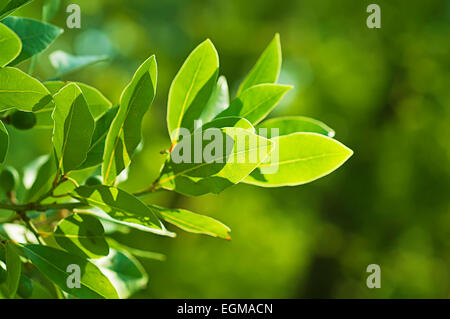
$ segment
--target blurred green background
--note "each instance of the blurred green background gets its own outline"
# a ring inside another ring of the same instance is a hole
[[[35,75],[44,80],[56,74],[48,62],[48,53],[60,49],[79,55],[108,54],[112,59],[74,74],[65,80],[81,81],[99,88],[113,103],[117,103],[121,92],[138,66],[151,54],[156,54],[159,68],[157,97],[144,122],[144,150],[136,156],[130,170],[129,180],[121,186],[132,191],[142,189],[155,179],[164,157],[158,152],[170,145],[165,120],[168,89],[173,77],[190,51],[207,37],[212,40],[220,55],[221,71],[228,79],[232,93],[277,31],[281,34],[284,61],[280,82],[296,85],[272,115],[305,115],[320,119],[336,130],[336,137],[355,151],[354,156],[333,174],[305,186],[263,189],[247,185],[238,185],[220,194],[191,198],[169,193],[154,194],[145,198],[147,202],[183,208],[215,217],[231,227],[232,242],[180,232],[175,239],[134,231],[117,237],[133,246],[167,254],[165,262],[141,260],[149,272],[150,283],[147,289],[135,294],[136,298],[302,298],[318,297],[355,298],[450,298],[450,292],[450,124],[450,1],[377,1],[381,8],[382,29],[367,29],[366,24],[368,1],[230,1],[66,0],[53,23],[64,28],[65,32],[46,53],[42,54]],[[50,130],[42,130],[37,134],[14,131],[8,163],[20,168],[40,154],[50,152]],[[81,29],[65,29],[66,7],[71,3],[79,4],[82,11]],[[381,289],[367,289],[366,284],[366,266],[373,263],[381,265]],[[37,0],[15,14],[40,19],[42,0]]]

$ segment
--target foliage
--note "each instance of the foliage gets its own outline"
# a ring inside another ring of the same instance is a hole
[[[142,148],[143,117],[148,111],[156,95],[158,78],[156,56],[152,55],[143,62],[122,92],[119,103],[116,107],[97,89],[79,82],[62,82],[59,78],[105,58],[100,56],[76,56],[60,51],[51,53],[50,61],[57,70],[57,79],[43,82],[21,70],[17,66],[28,59],[33,66],[43,51],[62,33],[62,29],[47,23],[54,15],[58,1],[45,1],[43,21],[7,16],[28,1],[11,1],[1,10],[0,39],[3,43],[0,53],[0,163],[4,163],[9,143],[8,125],[24,130],[35,129],[43,120],[52,130],[52,151],[46,156],[37,158],[28,165],[19,180],[11,167],[3,167],[0,176],[4,200],[0,202],[0,216],[5,216],[0,233],[0,271],[6,270],[6,283],[0,283],[0,294],[6,297],[31,297],[126,298],[145,286],[149,278],[134,256],[158,256],[130,248],[111,240],[110,234],[124,227],[171,237],[175,235],[165,228],[164,221],[188,232],[204,234],[229,240],[230,228],[215,219],[180,208],[168,208],[144,202],[143,196],[162,191],[170,191],[191,196],[218,193],[241,182],[267,187],[276,187],[308,183],[334,171],[352,155],[352,151],[332,138],[334,131],[320,121],[298,116],[263,121],[293,86],[277,84],[281,66],[281,47],[278,33],[273,39],[240,85],[236,95],[231,100],[225,76],[219,76],[219,54],[209,38],[196,47],[187,58],[172,81],[167,102],[167,122],[171,143],[165,153],[166,158],[159,175],[141,191],[129,192],[117,185],[126,178],[134,157]],[[191,146],[208,128],[217,128],[222,139],[233,145],[213,161],[178,162],[174,157],[189,140]],[[70,265],[78,265],[81,269],[79,289],[66,284]],[[258,128],[278,128],[281,136],[259,136]],[[34,277],[22,270],[24,264],[36,268],[43,276]],[[240,139],[256,141],[257,147],[239,143]],[[181,132],[184,128],[193,133],[186,138]],[[266,170],[276,166],[280,168],[272,175]],[[238,161],[243,158],[257,158],[256,162]],[[275,161],[271,156],[275,153],[280,155]],[[201,119],[199,128],[193,123]]]

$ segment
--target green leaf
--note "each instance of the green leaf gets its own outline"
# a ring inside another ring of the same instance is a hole
[[[247,129],[226,127],[217,130],[217,136],[201,148],[201,154],[196,150],[197,140],[201,139],[203,131],[196,131],[191,135],[186,137],[176,145],[171,154],[171,159],[167,161],[162,171],[158,184],[166,189],[193,196],[197,196],[208,193],[219,193],[228,187],[238,183],[254,170],[270,153],[272,149],[271,141],[255,134]],[[204,155],[204,153],[211,158],[195,158],[195,154]],[[181,153],[190,155],[184,159]],[[211,151],[205,151],[208,147]],[[218,147],[213,147],[215,143]]]
[[[247,120],[243,118],[239,117],[222,117],[224,118],[219,118],[205,124],[201,127],[201,130],[205,131],[206,129],[215,128],[236,127],[245,129],[250,131],[254,133],[255,129],[251,123]]]
[[[202,123],[206,123],[210,121],[217,115],[222,111],[226,109],[229,105],[229,94],[227,81],[224,76],[220,76],[208,102],[203,110],[201,115],[198,119],[202,121]]]
[[[107,241],[110,247],[115,249],[116,250],[121,251],[125,251],[137,257],[142,258],[155,260],[162,261],[166,260],[166,256],[163,254],[155,252],[144,250],[139,249],[124,245],[109,237],[108,236]]]
[[[9,136],[8,132],[5,127],[2,121],[0,121],[0,165],[3,164],[4,161],[6,157],[9,145]]]
[[[276,34],[273,39],[265,50],[260,57],[254,66],[245,78],[241,84],[236,95],[237,97],[247,89],[253,86],[264,83],[276,83],[280,72],[282,62],[282,58],[280,40],[279,34]]]
[[[8,242],[7,241],[6,248],[6,258],[7,276],[6,281],[9,298],[14,298],[15,294],[16,294],[20,279],[22,266],[21,264],[20,257],[17,252],[15,247]]]
[[[15,108],[22,111],[35,111],[41,109],[51,101],[52,97],[50,93],[42,83],[17,68],[7,67],[4,68],[0,68],[0,111]]]
[[[24,181],[27,191],[24,200],[26,202],[31,202],[37,200],[40,196],[44,194],[50,190],[57,171],[57,166],[53,151],[51,155],[45,155],[36,159],[36,160],[29,164],[25,170],[25,176]]]
[[[52,116],[54,120],[54,127],[52,139],[58,161],[58,169],[61,169],[63,173],[76,169],[85,161],[90,144],[94,129],[94,120],[90,112],[81,90],[76,84],[72,83],[66,86],[62,89],[54,96],[55,106]]]
[[[113,299],[118,298],[117,292],[106,276],[91,262],[78,256],[73,255],[61,250],[46,246],[30,244],[19,244],[19,247],[38,269],[43,274],[57,285],[64,291],[79,298],[86,299]],[[80,288],[69,288],[67,284],[68,278],[71,273],[67,271],[69,265],[79,265],[81,272]]]
[[[157,66],[155,57],[154,55],[149,58],[138,68],[131,81],[127,86],[122,93],[118,112],[112,123],[106,139],[102,170],[102,174],[104,183],[109,185],[114,184],[117,176],[129,165],[134,152],[141,141],[141,130],[143,117],[153,101],[156,92],[157,72]]]
[[[267,116],[272,111],[282,98],[293,86],[274,84],[258,84],[246,90],[238,97],[233,100],[228,108],[216,116],[217,118],[233,116],[237,116],[245,118],[253,124],[257,124]]]
[[[107,110],[111,108],[112,104],[100,91],[93,87],[83,83],[77,82],[51,81],[48,81],[43,83],[52,95],[54,95],[59,92],[59,90],[65,86],[70,83],[74,83],[79,86],[84,97],[89,107],[89,109],[94,119],[97,119],[103,115]],[[49,110],[53,109],[53,105],[48,105],[43,111],[49,109]]]
[[[106,138],[112,122],[118,110],[118,107],[114,107],[106,112],[106,113],[95,122],[95,127],[91,142],[85,162],[81,166],[80,168],[86,168],[96,166],[103,162],[103,157],[105,146]]]
[[[299,116],[288,116],[284,117],[279,117],[270,119],[265,121],[257,126],[257,129],[266,128],[269,135],[266,136],[270,137],[270,129],[275,128],[279,130],[277,135],[281,136],[290,134],[298,132],[308,132],[321,134],[330,137],[334,137],[335,133],[334,130],[329,127],[325,124],[317,120],[311,118]]]
[[[231,240],[231,237],[229,236],[230,228],[218,221],[208,216],[197,214],[184,209],[170,209],[161,207],[154,205],[149,205],[150,209],[152,209],[155,214],[164,220],[188,232],[210,235],[210,236],[222,238],[227,240]]]
[[[179,136],[179,128],[182,127],[188,129],[194,128],[194,120],[199,118],[211,95],[216,85],[217,81],[219,62],[218,54],[212,42],[208,39],[203,42],[191,52],[173,80],[169,91],[167,117],[167,123],[170,136],[172,141],[177,141]]]
[[[86,214],[74,214],[63,219],[58,225],[54,232],[47,235],[53,236],[60,247],[70,253],[86,258],[100,258],[109,255],[109,247],[104,237],[104,230],[100,221],[92,215]]]
[[[148,281],[148,277],[143,267],[135,258],[125,251],[119,251],[111,249],[110,254],[106,257],[93,261],[110,280],[116,289],[120,298],[124,299],[129,297],[136,292],[146,287]]]
[[[34,0],[11,0],[6,2],[6,5],[2,6],[0,6],[0,20],[4,19],[6,17],[12,13],[16,10],[25,5],[29,3]]]
[[[56,38],[60,36],[65,30],[47,23],[32,19],[19,17],[8,17],[2,22],[17,34],[21,40],[23,47],[20,55],[12,62],[13,66],[27,59],[40,53],[50,46]]]
[[[22,44],[19,38],[13,31],[3,24],[0,23],[0,44],[2,48],[0,52],[0,67],[3,67],[7,65],[17,57],[20,53],[22,49]]]
[[[75,72],[92,65],[101,62],[108,60],[109,57],[104,55],[98,56],[75,56],[70,54],[63,51],[58,50],[53,52],[49,55],[49,59],[52,66],[56,69],[57,73],[56,78],[59,78]]]
[[[54,15],[55,16],[59,9],[61,0],[45,0],[42,10],[42,20],[46,22],[48,22],[53,19]]]
[[[138,224],[147,228],[164,231],[164,227],[152,211],[142,202],[136,197],[118,188],[104,185],[95,185],[93,186],[81,186],[75,189],[71,196],[77,199],[84,201],[93,206],[98,207],[114,219],[125,222]]]
[[[331,138],[315,133],[293,133],[293,134],[277,137],[271,139],[275,146],[274,150],[264,163],[262,164],[246,178],[244,180],[245,183],[266,187],[293,186],[307,183],[329,174],[343,164],[354,152],[341,143]]]
[[[14,241],[14,242],[25,243],[29,242],[33,243],[37,243],[36,237],[34,235],[29,229],[22,225],[18,224],[6,223],[2,223],[4,224],[0,224],[0,235],[1,235]]]

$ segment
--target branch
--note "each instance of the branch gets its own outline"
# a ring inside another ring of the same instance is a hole
[[[11,204],[3,202],[0,202],[0,209],[5,209],[15,211],[17,212],[22,211],[45,211],[53,209],[56,210],[61,209],[65,209],[70,210],[78,208],[85,208],[89,206],[84,203],[80,202],[62,203],[42,204],[38,203],[18,204]]]

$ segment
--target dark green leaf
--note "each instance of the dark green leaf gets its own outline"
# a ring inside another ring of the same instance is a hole
[[[25,5],[29,3],[34,0],[12,0],[8,1],[2,1],[2,4],[0,4],[0,20],[4,19],[6,17],[11,14],[16,10]]]
[[[40,53],[50,46],[56,38],[62,34],[64,30],[60,28],[47,23],[32,19],[19,17],[8,17],[2,22],[16,33],[21,40],[23,46],[20,55],[12,62],[13,66],[27,59]]]
[[[57,171],[57,167],[55,158],[52,151],[52,154],[43,156],[30,163],[25,170],[25,185],[28,190],[24,198],[25,202],[29,202],[34,201],[42,195],[49,191],[51,187]]]
[[[75,189],[72,195],[74,198],[85,201],[89,204],[102,210],[114,219],[115,219],[125,222],[139,224],[146,227],[160,231],[164,229],[162,224],[150,209],[136,197],[124,191],[117,188],[103,185],[95,185],[93,186],[82,186]]]
[[[104,237],[104,230],[100,221],[92,215],[84,214],[74,214],[63,219],[58,225],[54,233],[48,235],[54,236],[54,237],[59,246],[70,253],[86,258],[100,258],[109,254],[109,247]]]
[[[6,281],[9,298],[14,298],[18,287],[21,274],[21,269],[22,267],[19,254],[17,252],[15,246],[14,246],[8,242],[6,245],[6,260],[7,276]]]
[[[46,246],[30,244],[18,244],[20,248],[32,262],[45,276],[56,284],[64,291],[79,298],[86,299],[93,299],[118,298],[117,292],[106,276],[91,262],[78,256],[73,255],[61,250]],[[67,284],[68,277],[71,273],[67,271],[69,265],[79,265],[81,272],[80,288],[69,288]]]
[[[112,123],[106,139],[102,170],[102,174],[104,183],[109,185],[114,184],[118,175],[129,165],[134,152],[141,141],[141,135],[142,119],[153,101],[156,92],[157,72],[157,66],[155,56],[151,56],[137,70],[131,81],[122,93],[119,109]]]

